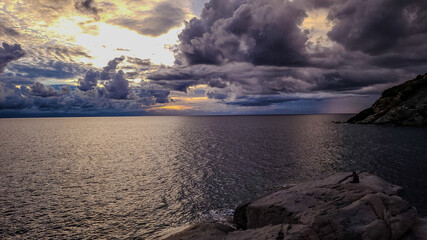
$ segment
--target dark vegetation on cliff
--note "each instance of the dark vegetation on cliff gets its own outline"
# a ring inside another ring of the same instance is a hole
[[[391,88],[384,91],[379,99],[369,108],[352,117],[347,121],[350,123],[357,123],[366,124],[370,123],[377,124],[408,125],[427,125],[427,74],[418,76],[414,79],[397,86]]]

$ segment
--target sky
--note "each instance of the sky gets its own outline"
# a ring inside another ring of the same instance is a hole
[[[427,72],[427,1],[420,0],[171,0],[1,0],[0,5],[0,117],[21,116],[85,116],[108,115],[207,115],[355,113],[369,106],[388,88]]]

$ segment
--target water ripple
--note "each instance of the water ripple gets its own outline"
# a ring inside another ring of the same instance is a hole
[[[387,180],[405,187],[406,198],[417,207],[420,213],[426,215],[427,185],[425,174],[427,170],[427,129],[361,125],[334,124],[330,121],[343,121],[349,116],[335,115],[319,116],[264,116],[242,117],[133,117],[97,118],[0,119],[0,239],[38,239],[43,238],[66,239],[94,239],[98,238],[117,239],[156,239],[170,233],[189,222],[211,219],[221,220],[229,217],[234,207],[238,204],[264,194],[283,184],[322,177],[337,171],[366,170],[379,175]]]

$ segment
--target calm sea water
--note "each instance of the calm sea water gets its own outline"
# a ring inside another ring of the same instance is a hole
[[[291,116],[176,117],[57,118],[43,119],[0,119],[0,239],[29,239],[52,238],[58,239],[83,238],[119,238],[155,239],[170,228],[211,216],[210,210],[225,212],[239,204],[266,193],[277,186],[325,176],[338,171],[364,170],[377,174],[389,181],[404,187],[406,199],[416,206],[421,214],[426,215],[427,189],[427,128],[422,128],[335,124],[330,121],[345,121],[349,116],[343,115],[299,115]]]

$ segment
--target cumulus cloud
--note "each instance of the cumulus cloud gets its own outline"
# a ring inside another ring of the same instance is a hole
[[[28,107],[31,106],[30,104],[21,92],[21,89],[16,88],[13,84],[5,82],[0,82],[0,110],[7,109],[23,109]],[[26,92],[26,88],[24,86],[22,89],[24,93]]]
[[[249,0],[234,0],[230,1],[212,0],[205,5],[200,19],[195,18],[186,24],[186,27],[179,36],[180,40],[179,51],[177,55],[178,63],[191,65],[198,64],[222,64],[234,61],[248,62],[258,65],[274,65],[279,66],[300,65],[305,62],[307,34],[299,28],[306,16],[305,10],[296,8],[292,2],[279,0],[263,0],[259,1]]]
[[[129,84],[128,80],[124,78],[125,73],[121,70],[118,71],[120,72],[113,74],[112,73],[112,78],[110,81],[109,80],[105,86],[106,92],[107,90],[106,95],[108,98],[117,99],[126,99],[129,93]]]
[[[30,84],[21,82],[26,85],[17,86],[14,82],[4,78],[0,78],[0,116],[9,114],[24,113],[59,114],[98,114],[101,112],[112,114],[117,113],[133,113],[137,112],[144,114],[145,110],[151,106],[158,104],[166,104],[170,102],[170,91],[157,84],[144,82],[140,85],[131,85],[119,64],[125,61],[126,57],[120,57],[111,60],[102,70],[89,69],[78,81],[78,87],[72,87],[68,85],[48,85],[36,80]],[[132,62],[140,66],[145,66],[150,65],[149,61],[133,58],[125,62]]]
[[[187,91],[188,87],[203,84],[207,84],[206,96],[224,103],[239,106],[264,106],[289,102],[289,99],[283,100],[283,94],[310,93],[321,95],[326,92],[338,96],[344,94],[378,94],[386,87],[411,78],[426,71],[427,59],[423,53],[427,51],[427,31],[427,6],[425,2],[413,0],[400,2],[391,0],[368,1],[306,0],[297,1],[237,0],[227,1],[211,0],[205,6],[200,18],[195,18],[186,23],[185,28],[179,36],[180,42],[176,51],[176,60],[177,66],[163,69],[148,74],[147,78],[169,89],[177,91]],[[303,23],[309,12],[319,9],[327,12],[327,21],[333,23],[325,35],[328,45],[321,45],[326,41],[309,42],[310,30],[303,30]]]
[[[63,86],[59,89],[61,90],[56,90],[51,86],[46,86],[43,84],[39,82],[35,82],[30,88],[29,94],[35,96],[44,97],[42,98],[51,97],[55,97],[70,94],[71,92],[71,90],[69,86]]]
[[[107,66],[104,67],[102,72],[100,74],[100,79],[102,80],[106,80],[110,79],[110,75],[113,74],[114,74],[118,64],[124,60],[126,58],[123,56],[115,58],[114,59],[109,61],[107,65]]]
[[[169,99],[170,91],[166,90],[158,89],[140,89],[138,93],[138,95],[140,98],[140,102],[147,106],[153,105],[156,103],[169,103]]]
[[[99,72],[95,71],[94,72],[91,68],[89,71],[87,71],[84,77],[85,78],[80,78],[78,81],[78,89],[85,91],[91,90],[96,87],[99,77]]]
[[[422,33],[426,34],[427,26],[426,9],[427,3],[420,1],[394,1],[390,0],[364,1],[351,0],[346,1],[330,11],[328,18],[335,22],[334,28],[327,34],[330,38],[342,44],[350,50],[359,50],[369,54],[375,55],[387,52],[395,47],[402,41],[411,36]]]
[[[143,35],[158,36],[167,33],[170,29],[181,26],[185,19],[186,15],[185,11],[181,8],[175,6],[168,2],[161,2],[156,4],[152,10],[144,12],[138,12],[139,15],[146,16],[142,19],[136,18],[133,16],[125,16],[118,18],[110,19],[108,22],[113,24],[122,26],[135,31]]]
[[[8,43],[4,42],[3,42],[1,47],[0,48],[0,73],[4,71],[8,63],[9,63],[23,57],[26,54],[19,44],[9,45]]]
[[[85,77],[78,80],[78,89],[82,91],[88,91],[94,89],[97,85],[99,81],[104,81],[105,89],[100,90],[102,94],[109,98],[116,99],[126,99],[129,93],[129,81],[125,78],[125,74],[122,70],[116,71],[118,64],[126,58],[122,56],[123,57],[115,58],[108,62],[107,66],[104,67],[102,71],[95,71],[91,69],[85,73]]]
[[[64,63],[77,59],[80,51],[82,57],[90,58],[83,49],[61,48],[54,46],[32,55],[39,57],[48,52],[53,61],[44,60],[43,64],[19,63],[9,64],[7,73],[2,74],[2,106],[45,109],[116,109],[120,107],[127,110],[171,102],[170,96],[179,93],[181,97],[191,95],[194,88],[200,88],[198,94],[224,107],[251,108],[274,107],[293,104],[300,107],[303,102],[317,103],[323,100],[340,102],[346,99],[377,95],[385,88],[426,72],[427,66],[427,12],[427,2],[417,0],[400,1],[390,0],[363,1],[359,0],[228,0],[211,0],[206,3],[200,18],[194,18],[185,23],[185,27],[179,35],[179,43],[171,49],[175,50],[176,66],[154,66],[149,59],[122,57],[113,59],[102,69],[88,70],[90,66]],[[145,35],[158,36],[181,24],[188,14],[184,8],[175,2],[147,2],[149,10],[140,7],[136,1],[127,0],[123,3],[87,0],[52,2],[48,0],[37,0],[28,5],[40,5],[31,15],[38,19],[48,6],[54,9],[45,18],[52,19],[68,12],[60,9],[71,7],[75,13],[97,15],[108,23],[122,26]],[[77,89],[63,90],[47,86],[32,86],[34,82],[44,77],[67,78],[79,78]],[[314,39],[318,19],[310,19],[317,11],[322,11],[326,18],[322,24],[328,27],[321,29],[323,39]],[[0,57],[0,66],[3,72],[6,65],[22,56],[17,55],[10,60]],[[0,34],[10,30],[10,24],[0,24]],[[30,88],[17,88],[13,84],[26,85]],[[37,48],[25,50],[36,53]]]

